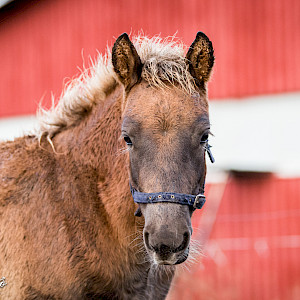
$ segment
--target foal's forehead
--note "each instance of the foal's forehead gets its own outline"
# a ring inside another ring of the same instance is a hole
[[[176,87],[158,88],[151,87],[146,83],[142,83],[131,91],[128,96],[126,108],[124,115],[125,119],[128,117],[135,122],[146,125],[147,124],[152,125],[155,123],[167,122],[171,127],[175,126],[188,126],[198,122],[204,122],[205,119],[209,124],[208,117],[208,106],[206,97],[202,96],[198,93],[191,95],[188,94]]]

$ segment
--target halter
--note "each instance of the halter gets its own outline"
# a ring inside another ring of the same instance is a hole
[[[204,181],[202,192],[197,195],[184,194],[178,193],[165,192],[153,193],[146,193],[140,192],[135,189],[130,185],[130,189],[135,203],[142,204],[162,203],[164,202],[181,204],[182,205],[187,205],[191,206],[193,210],[200,209],[202,208],[206,200],[204,193],[205,183]],[[215,161],[210,149],[212,147],[205,141],[205,151],[207,152],[211,162],[214,163]],[[140,216],[142,215],[140,207],[135,211],[135,216]]]

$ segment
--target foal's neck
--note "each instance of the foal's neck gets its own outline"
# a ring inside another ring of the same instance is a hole
[[[122,152],[122,146],[120,138],[121,131],[122,111],[121,111],[123,92],[122,88],[119,87],[109,95],[105,101],[95,106],[92,112],[76,126],[58,134],[54,140],[54,145],[58,152],[68,153],[75,162],[91,168],[98,174],[97,182],[99,189],[99,196],[110,221],[112,233],[118,240],[125,244],[131,239],[132,240],[136,231],[136,221],[134,216],[134,212],[136,208],[131,196],[128,179],[127,160],[127,155]]]
[[[111,163],[117,156],[121,146],[119,140],[121,124],[121,101],[122,93],[121,88],[118,88],[109,95],[105,101],[100,101],[92,110],[89,114],[79,121],[76,125],[64,130],[56,135],[53,139],[53,142],[55,150],[58,154],[68,154],[73,156],[76,161],[98,170],[104,176],[107,171],[111,168]]]

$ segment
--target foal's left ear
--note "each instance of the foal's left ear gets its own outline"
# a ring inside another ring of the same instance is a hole
[[[187,53],[186,58],[189,66],[189,70],[191,74],[194,78],[197,84],[201,87],[206,83],[209,79],[214,62],[214,52],[211,41],[209,39],[204,33],[198,32],[196,37],[194,41],[191,45]]]
[[[141,75],[142,68],[142,64],[139,56],[127,33],[123,33],[116,41],[112,49],[112,62],[114,70],[118,77],[120,81],[124,86],[127,91],[138,81]]]

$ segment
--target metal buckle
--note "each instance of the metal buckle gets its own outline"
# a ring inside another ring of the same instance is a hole
[[[193,206],[196,210],[197,206],[198,202],[199,204],[199,198],[204,195],[200,194],[198,194],[195,199]]]
[[[193,206],[195,209],[198,208],[197,205],[198,204],[200,203],[199,199],[200,201],[200,198],[204,198],[205,200],[205,196],[202,194],[198,194],[195,199],[195,201]]]

